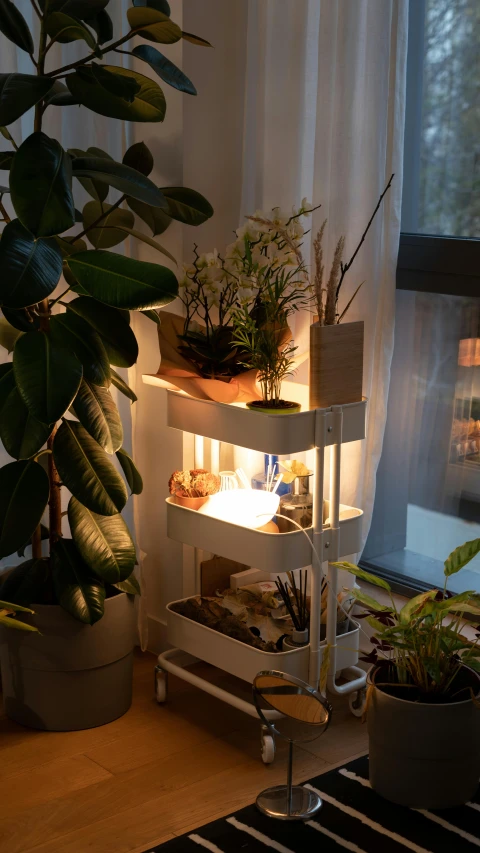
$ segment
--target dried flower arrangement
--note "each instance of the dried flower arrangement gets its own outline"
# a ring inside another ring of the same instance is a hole
[[[324,287],[324,278],[323,237],[327,221],[324,220],[313,242],[315,262],[315,272],[312,283],[319,325],[335,325],[342,321],[364,282],[360,283],[344,309],[339,314],[338,305],[339,297],[346,273],[349,271],[371,226],[384,198],[391,186],[394,175],[393,173],[378,201],[374,211],[350,260],[344,263],[342,259],[345,245],[345,236],[341,236],[337,242],[328,279]]]
[[[189,469],[185,470],[178,470],[173,473],[169,480],[169,490],[171,494],[178,494],[186,498],[206,497],[210,496],[218,492],[220,488],[220,477],[204,469]]]

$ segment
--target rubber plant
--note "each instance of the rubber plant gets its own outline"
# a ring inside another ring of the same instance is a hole
[[[197,94],[192,82],[151,43],[171,45],[183,38],[198,45],[209,45],[205,40],[184,32],[171,18],[166,0],[135,0],[127,12],[128,33],[115,38],[107,0],[30,0],[39,22],[37,45],[16,3],[0,0],[0,32],[32,58],[32,74],[0,74],[0,130],[8,149],[0,152],[0,167],[8,176],[8,187],[0,186],[0,217],[4,224],[0,244],[0,340],[13,354],[13,361],[0,365],[0,439],[13,461],[0,468],[0,559],[31,546],[31,556],[8,574],[2,586],[2,598],[12,602],[9,613],[18,605],[57,603],[82,623],[92,624],[102,617],[105,597],[118,589],[131,593],[140,591],[133,573],[136,560],[134,543],[121,514],[130,493],[140,494],[143,480],[123,446],[122,421],[110,390],[112,385],[134,402],[136,396],[114,368],[130,368],[137,360],[138,344],[130,324],[130,311],[142,311],[151,321],[159,322],[156,310],[177,296],[177,278],[168,267],[121,256],[110,250],[132,236],[168,256],[155,238],[175,220],[195,226],[205,222],[214,212],[206,199],[190,188],[156,186],[149,177],[154,165],[152,154],[142,141],[127,149],[121,164],[99,148],[64,150],[59,141],[47,135],[43,128],[46,111],[83,107],[112,119],[134,122],[162,122],[166,111],[165,96],[157,80],[115,64],[121,53],[130,53],[165,83],[189,95]],[[61,68],[50,68],[52,44],[84,41],[86,56]],[[21,142],[14,139],[7,127],[34,108],[34,132]],[[71,539],[62,535],[61,487],[71,492],[68,511]],[[74,197],[82,187],[91,198],[79,213]],[[120,48],[134,37],[147,41],[126,52]],[[135,227],[138,217],[148,226],[151,236]],[[49,539],[48,556],[42,556],[42,542]],[[112,189],[119,191],[115,201],[108,198]]]

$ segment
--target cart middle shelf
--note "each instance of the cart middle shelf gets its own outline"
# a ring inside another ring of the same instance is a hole
[[[314,528],[283,533],[270,533],[215,518],[188,508],[176,504],[173,498],[167,498],[167,534],[169,538],[180,542],[254,567],[269,573],[282,573],[312,564],[312,553],[311,544]],[[340,557],[356,553],[361,550],[362,510],[340,504]],[[328,536],[325,535],[323,560],[328,560]],[[324,518],[328,519],[329,501],[324,501]],[[327,533],[330,528],[327,523],[323,528]]]

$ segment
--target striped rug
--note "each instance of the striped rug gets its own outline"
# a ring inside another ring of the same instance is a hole
[[[146,853],[234,853],[314,853],[345,853],[404,853],[409,850],[415,853],[471,853],[480,848],[480,791],[474,801],[463,807],[444,811],[414,810],[390,804],[373,792],[368,781],[368,757],[364,757],[310,780],[306,785],[317,791],[323,801],[323,806],[316,819],[303,823],[272,820],[260,814],[255,806],[251,806],[157,847],[149,849]]]

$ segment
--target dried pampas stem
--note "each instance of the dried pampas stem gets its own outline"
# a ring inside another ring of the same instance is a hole
[[[323,277],[324,273],[323,256],[323,249],[322,242],[325,228],[327,223],[327,219],[325,219],[322,224],[314,240],[313,244],[315,259],[314,291],[318,317],[318,321],[322,326],[324,309],[323,304],[323,295],[325,291],[323,287]]]
[[[338,241],[335,251],[330,274],[327,286],[327,291],[325,309],[325,325],[334,325],[336,320],[337,286],[340,276],[342,265],[342,259],[345,241],[345,237],[341,236]]]

